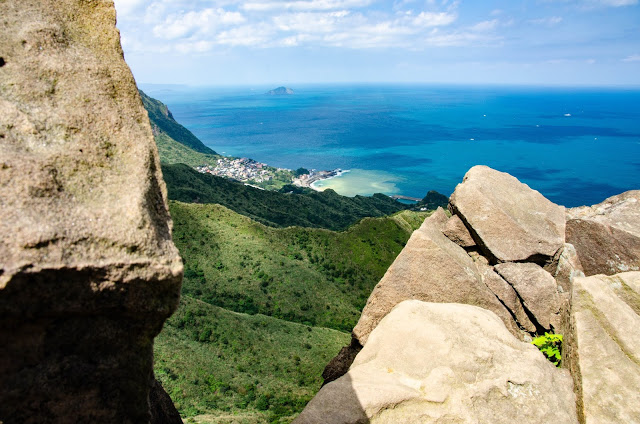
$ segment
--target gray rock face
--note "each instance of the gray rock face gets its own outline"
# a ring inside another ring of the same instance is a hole
[[[435,213],[424,222],[420,229],[416,230],[401,253],[396,259],[380,282],[374,289],[353,332],[354,337],[364,346],[370,333],[387,314],[400,302],[411,299],[433,302],[450,303],[461,303],[480,306],[493,311],[501,317],[514,333],[518,331],[509,313],[483,282],[475,264],[469,255],[459,246],[450,241],[442,232],[448,218],[440,207]]]
[[[552,276],[538,265],[531,263],[503,263],[495,266],[496,272],[513,287],[522,301],[524,306],[535,318],[536,323],[545,330],[550,330],[552,326],[558,328],[560,319],[559,315],[561,300],[555,280]]]
[[[599,204],[589,207],[574,208],[567,210],[567,225],[566,232],[567,242],[574,245],[586,276],[600,274],[611,275],[622,272],[640,270],[640,191],[636,190],[623,193],[612,197]]]
[[[516,340],[492,312],[471,305],[424,303],[416,300],[403,302],[384,318],[372,333],[347,374],[323,387],[294,422],[298,424],[389,423],[500,423],[507,424],[578,423],[570,375],[564,370],[556,369],[533,345]]]
[[[640,272],[627,272],[608,277],[603,275],[576,278],[574,282],[572,304],[572,334],[568,342],[571,348],[570,354],[566,356],[580,395],[579,410],[586,424],[597,423],[628,423],[637,422],[640,418]]]
[[[462,183],[458,185],[450,199],[450,207],[470,227],[483,252],[496,262],[522,261],[527,260],[538,262],[549,260],[564,243],[565,227],[564,209],[546,199],[538,192],[533,190],[510,175],[484,166],[475,166],[468,171]]]
[[[152,380],[152,344],[164,321],[177,306],[183,267],[171,237],[171,224],[155,144],[133,77],[123,59],[112,2],[4,0],[1,7],[0,51],[4,64],[0,69],[0,281],[0,423],[64,423],[68,422],[131,423],[149,422],[149,387]]]

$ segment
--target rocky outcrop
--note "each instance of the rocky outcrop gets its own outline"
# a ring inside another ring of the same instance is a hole
[[[565,228],[564,209],[546,199],[538,192],[521,183],[511,175],[494,170],[485,166],[475,166],[468,171],[463,180],[456,188],[450,199],[451,210],[462,219],[485,255],[494,262],[507,262],[528,261],[542,264],[551,259],[564,242]]]
[[[595,206],[571,209],[566,212],[512,177],[484,167],[473,167],[451,197],[450,209],[454,214],[449,220],[442,210],[435,212],[415,233],[374,290],[352,335],[363,345],[360,353],[347,347],[341,361],[332,362],[331,378],[347,373],[325,386],[298,419],[300,423],[331,422],[500,422],[525,421],[534,416],[534,422],[576,422],[576,413],[581,423],[637,422],[640,410],[640,272],[585,277],[585,273],[614,273],[636,267],[640,245],[640,191],[624,193]],[[535,363],[517,353],[528,349],[534,357],[538,353],[519,341],[547,332],[564,334],[562,367],[570,370],[576,392],[575,404],[564,371],[556,369],[539,354]],[[493,324],[498,323],[491,309],[516,339],[504,336],[505,328],[488,330],[489,318],[475,321],[468,316],[480,317],[476,307],[451,304],[464,303],[485,309],[481,313],[491,315]],[[498,333],[497,345],[487,346],[475,336]],[[533,378],[522,383],[509,377],[520,368]],[[504,364],[493,354],[504,347],[508,359]],[[467,372],[479,379],[461,385]],[[408,298],[436,302],[423,307]],[[545,381],[557,380],[547,388],[538,378],[545,372]],[[533,405],[544,409],[518,414]],[[508,395],[531,395],[525,406],[521,397]],[[356,357],[348,371],[346,357]]]
[[[0,163],[0,341],[0,422],[9,423],[135,423],[150,422],[148,391],[152,382],[152,340],[177,306],[183,267],[171,237],[171,222],[166,205],[166,193],[149,122],[130,71],[124,62],[111,1],[2,1],[2,23],[0,27]]]
[[[469,305],[424,303],[419,301],[405,301],[400,304],[379,323],[346,375],[324,387],[294,422],[298,424],[395,423],[521,423],[578,423],[571,379],[568,372],[557,369],[530,344],[519,341],[506,329],[502,321],[490,311]]]
[[[640,270],[640,190],[626,192],[607,199],[602,203],[589,207],[574,208],[567,210],[567,219],[566,236],[567,242],[574,245],[586,276],[600,274],[611,275],[622,272]]]
[[[399,303],[405,300],[414,299],[430,302],[447,303],[461,303],[479,306],[494,311],[516,334],[518,330],[509,313],[484,283],[473,260],[462,248],[451,241],[442,233],[449,219],[440,207],[432,216],[426,219],[422,226],[414,232],[402,252],[396,259],[380,282],[374,289],[353,332],[354,337],[364,346],[370,333],[387,314]]]

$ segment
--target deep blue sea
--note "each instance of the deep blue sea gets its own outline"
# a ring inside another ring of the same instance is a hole
[[[598,203],[607,197],[631,189],[640,189],[640,90],[563,88],[387,85],[316,85],[294,86],[295,94],[288,96],[270,96],[263,93],[274,87],[199,88],[182,86],[140,85],[148,94],[166,103],[177,120],[218,153],[251,158],[277,167],[328,169],[340,168],[352,171],[322,184],[347,195],[370,194],[375,191],[419,197],[434,189],[449,196],[471,166],[481,164],[512,174],[556,203],[568,206]]]

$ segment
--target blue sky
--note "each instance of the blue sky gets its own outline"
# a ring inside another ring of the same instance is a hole
[[[601,85],[640,86],[640,0],[532,0],[528,1],[440,0],[249,0],[115,0],[125,57],[139,83],[165,83],[199,85],[292,85],[304,83],[366,82],[567,85]]]

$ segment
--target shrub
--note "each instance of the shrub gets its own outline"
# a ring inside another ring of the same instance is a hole
[[[561,334],[546,333],[542,336],[536,337],[531,343],[535,345],[546,357],[550,361],[559,368],[561,361],[561,349],[563,338]]]

